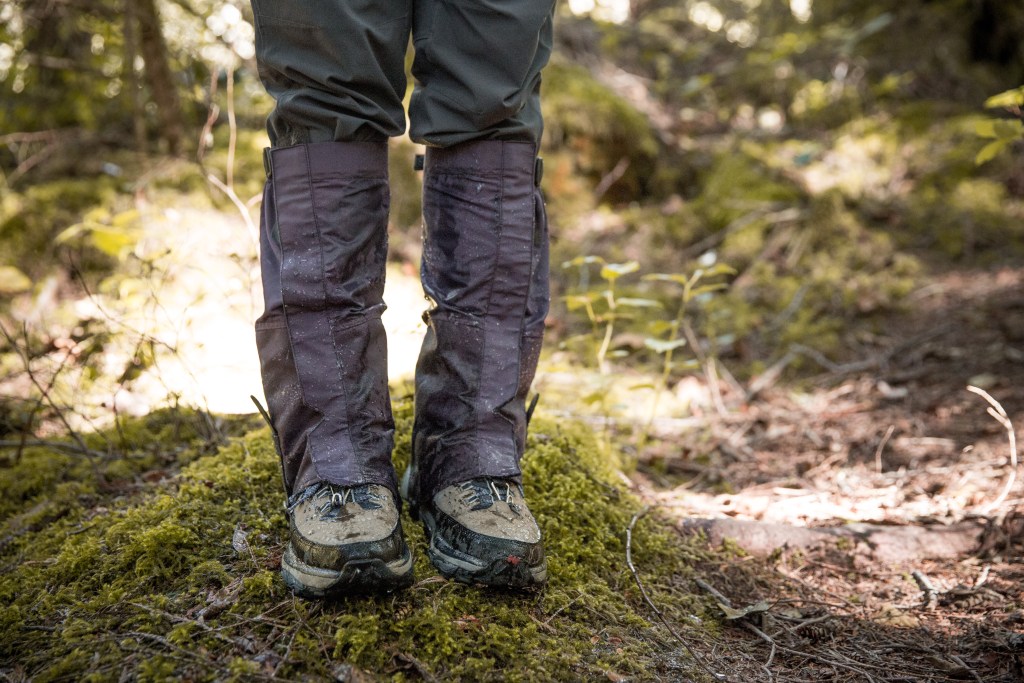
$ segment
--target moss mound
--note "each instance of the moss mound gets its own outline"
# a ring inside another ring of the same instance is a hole
[[[530,501],[546,536],[551,581],[543,591],[505,593],[443,581],[428,563],[421,529],[406,518],[405,527],[417,558],[417,583],[411,590],[387,596],[320,603],[296,600],[285,589],[277,572],[286,537],[277,459],[266,429],[249,433],[208,454],[195,441],[177,456],[187,463],[173,478],[150,483],[148,473],[125,468],[130,486],[112,486],[108,478],[48,446],[25,449],[16,462],[10,451],[0,479],[8,506],[0,535],[5,557],[0,584],[0,668],[37,681],[138,679],[241,680],[259,679],[358,680],[361,673],[389,679],[548,680],[606,677],[701,679],[668,633],[652,624],[624,563],[624,531],[638,503],[618,486],[611,460],[584,429],[535,419],[524,467]],[[647,517],[634,534],[634,557],[661,608],[679,623],[703,614],[701,603],[684,588],[697,551]],[[409,452],[411,401],[396,404],[397,433],[396,466],[403,467]],[[134,424],[135,436],[167,437],[167,426]],[[47,473],[29,486],[17,483],[36,470]]]

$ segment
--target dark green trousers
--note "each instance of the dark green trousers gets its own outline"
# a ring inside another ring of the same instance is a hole
[[[403,103],[406,93],[405,57],[411,32],[414,48],[412,71],[416,81],[409,106],[410,133],[413,141],[443,148],[471,140],[496,139],[539,142],[543,126],[539,103],[540,72],[551,55],[554,0],[252,0],[257,34],[257,61],[261,79],[277,104],[267,123],[273,147],[328,141],[374,141],[404,133],[406,118]]]

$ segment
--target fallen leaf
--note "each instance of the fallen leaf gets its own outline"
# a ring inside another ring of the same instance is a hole
[[[891,604],[887,604],[882,606],[881,610],[872,617],[874,622],[890,626],[911,628],[919,626],[920,622],[918,618],[903,611]]]
[[[248,533],[240,523],[235,529],[232,538],[232,547],[240,556],[251,551],[247,540]]]
[[[742,618],[752,614],[768,612],[769,608],[768,603],[764,601],[760,601],[752,605],[738,609],[727,606],[721,603],[717,603],[719,607],[723,612],[728,620],[733,620]]]

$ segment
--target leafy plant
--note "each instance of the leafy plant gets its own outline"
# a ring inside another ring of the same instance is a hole
[[[696,305],[705,303],[706,298],[726,287],[725,283],[713,279],[736,273],[730,266],[713,263],[689,273],[655,273],[642,276],[641,280],[658,288],[667,288],[672,302],[670,316],[662,299],[620,296],[619,278],[638,272],[641,266],[637,261],[610,263],[598,256],[584,255],[565,262],[563,268],[579,268],[582,293],[563,297],[570,311],[584,311],[592,327],[594,337],[600,340],[595,356],[597,366],[601,374],[606,376],[611,373],[611,358],[626,355],[610,350],[616,331],[622,331],[623,324],[636,320],[635,309],[644,309],[663,312],[654,319],[642,320],[643,347],[661,357],[656,381],[631,386],[631,390],[654,389],[654,397],[649,414],[638,439],[638,448],[642,448],[646,442],[661,401],[673,372],[700,368],[706,360],[694,345],[694,357],[679,361],[678,350],[689,344],[695,345],[695,334],[687,319]],[[594,287],[590,286],[591,266],[598,266],[599,283]],[[594,394],[589,402],[606,401],[607,390],[603,389]]]
[[[605,288],[600,291],[589,291],[581,295],[568,296],[564,298],[570,311],[584,309],[595,330],[604,325],[602,340],[596,354],[597,366],[602,374],[609,374],[610,366],[607,360],[617,321],[629,316],[619,310],[625,308],[660,308],[662,304],[655,300],[625,297],[617,297],[616,292],[616,284],[619,278],[638,271],[640,266],[636,260],[623,263],[609,263],[599,256],[582,256],[563,263],[563,268],[579,267],[584,268],[592,264],[600,265],[599,275],[605,283]],[[604,306],[603,312],[599,313],[594,305],[601,301]]]
[[[651,324],[652,332],[665,334],[664,338],[650,336],[644,339],[644,346],[663,357],[661,373],[655,386],[655,395],[648,420],[641,434],[637,447],[642,447],[647,439],[663,393],[673,370],[678,369],[695,369],[701,366],[698,357],[691,358],[681,363],[674,361],[675,351],[685,346],[694,336],[686,320],[687,310],[694,301],[726,288],[726,284],[721,282],[705,283],[708,279],[724,275],[733,275],[736,271],[726,264],[714,264],[707,268],[699,268],[690,275],[675,273],[657,273],[644,276],[643,280],[670,283],[676,286],[678,293],[676,316],[670,321],[656,321]]]
[[[977,123],[976,132],[980,137],[992,140],[979,151],[975,159],[977,165],[984,164],[997,156],[1010,145],[1024,139],[1024,122],[1021,118],[1024,105],[1024,86],[994,95],[986,100],[985,107],[990,109],[1005,108],[1017,116],[1017,120],[1003,119],[991,119]]]
[[[64,244],[79,239],[113,258],[123,260],[129,250],[135,246],[142,232],[139,225],[140,213],[135,209],[114,213],[102,206],[87,213],[82,221],[67,228],[56,237],[56,244]]]

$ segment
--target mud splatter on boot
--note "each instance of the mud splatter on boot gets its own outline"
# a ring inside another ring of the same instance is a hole
[[[394,590],[411,585],[413,578],[413,560],[402,531],[397,503],[390,489],[379,485],[342,487],[320,482],[299,493],[288,507],[291,538],[282,560],[282,577],[290,589],[303,598],[323,598],[349,594]]]

